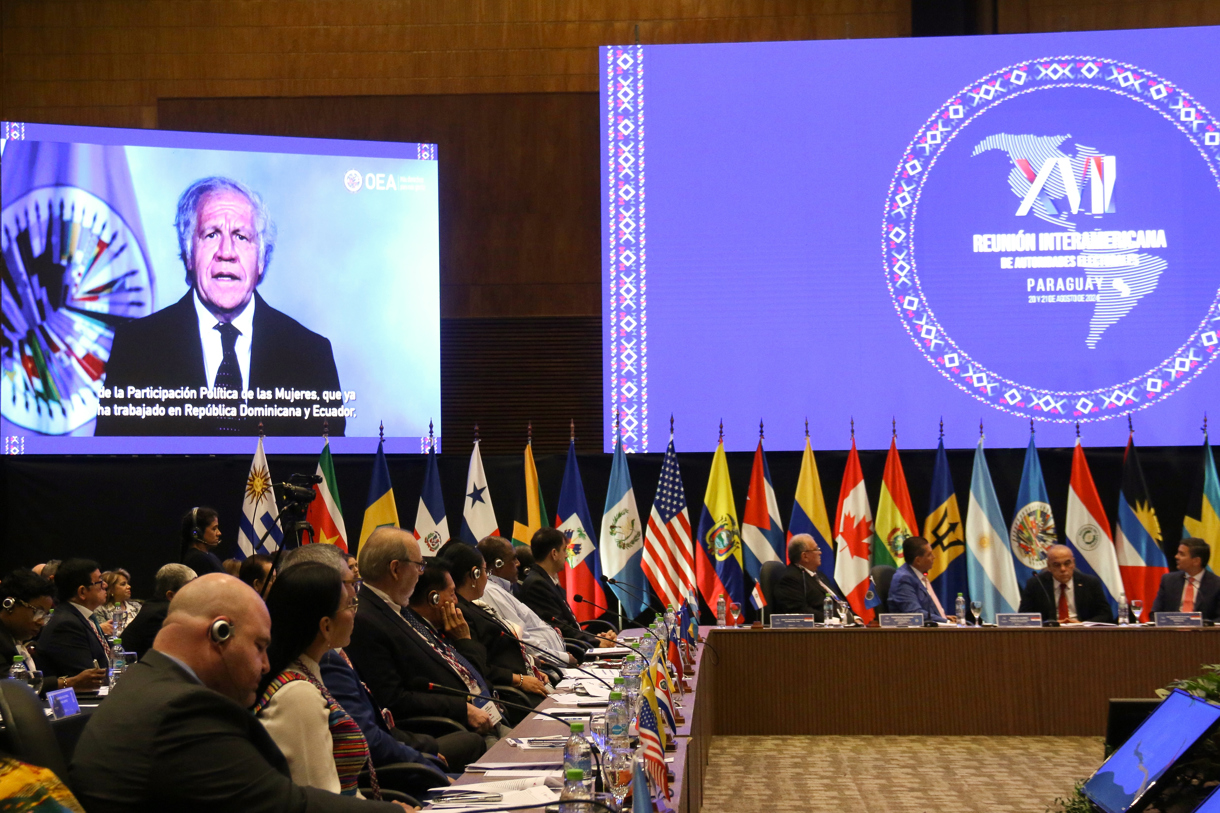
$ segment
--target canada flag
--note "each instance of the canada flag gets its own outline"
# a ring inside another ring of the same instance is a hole
[[[870,587],[870,552],[874,539],[873,517],[853,436],[839,497],[834,530],[836,549],[834,577],[855,613],[867,623],[874,617],[867,597]]]

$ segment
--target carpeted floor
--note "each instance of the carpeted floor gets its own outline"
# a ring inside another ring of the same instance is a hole
[[[1101,738],[1065,737],[812,737],[757,736],[753,737],[715,737],[711,748],[703,798],[704,813],[752,813],[760,810],[782,813],[1041,813],[1072,791],[1075,781],[1088,777],[1102,762],[1103,747]]]

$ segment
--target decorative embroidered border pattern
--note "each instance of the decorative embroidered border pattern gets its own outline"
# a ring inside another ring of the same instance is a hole
[[[610,393],[608,424],[612,432],[616,415],[619,419],[625,452],[647,451],[648,437],[644,128],[643,46],[606,47],[606,118],[609,225],[608,229],[610,305],[609,309]]]
[[[881,236],[887,287],[903,325],[919,349],[944,377],[972,396],[1006,413],[1059,423],[1109,419],[1149,407],[1187,386],[1216,358],[1220,340],[1220,290],[1195,331],[1168,359],[1142,374],[1115,385],[1093,390],[1059,391],[1031,387],[1003,377],[973,360],[946,332],[932,312],[921,289],[915,258],[915,218],[922,189],[939,155],[966,125],[1005,100],[1047,88],[1080,87],[1112,92],[1143,104],[1161,114],[1193,143],[1220,184],[1220,124],[1199,102],[1170,82],[1130,64],[1097,57],[1063,56],[1026,61],[997,71],[968,86],[944,104],[924,124],[907,147],[888,190]]]

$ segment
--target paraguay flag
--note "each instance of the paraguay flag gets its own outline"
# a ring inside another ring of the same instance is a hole
[[[1200,538],[1207,542],[1211,549],[1211,557],[1209,561],[1214,565],[1220,552],[1220,484],[1214,459],[1205,429],[1204,436],[1202,470],[1201,475],[1196,481],[1184,520],[1182,538]],[[1209,565],[1209,569],[1215,569]]]
[[[429,447],[423,483],[413,533],[416,539],[420,541],[422,556],[433,557],[450,537],[446,511],[443,500],[436,456],[435,444],[431,443]]]
[[[811,536],[821,549],[821,563],[818,570],[823,577],[833,582],[835,569],[835,555],[832,535],[819,476],[808,434],[806,430],[806,443],[802,458],[795,498],[786,541],[790,542],[793,536],[804,533]]]
[[[970,598],[984,603],[982,617],[986,622],[994,622],[996,613],[1015,613],[1020,606],[1020,590],[1015,577],[1014,561],[1007,543],[1006,524],[999,506],[985,456],[983,440],[980,436],[975,454],[966,524],[967,566]]]
[[[1128,601],[1143,600],[1143,611],[1138,621],[1144,621],[1148,619],[1162,576],[1168,573],[1168,561],[1161,546],[1162,536],[1160,525],[1149,497],[1147,487],[1131,433],[1123,459],[1122,485],[1118,501],[1115,541],[1118,564]]]
[[[244,559],[256,553],[269,553],[275,551],[282,542],[283,534],[277,522],[278,510],[269,470],[264,451],[263,438],[260,434],[245,487],[239,531],[237,558]],[[270,534],[260,546],[260,541],[269,530]]]
[[[1025,585],[1032,576],[1046,567],[1047,549],[1057,542],[1056,529],[1035,443],[1032,429],[1025,457],[1017,499],[1017,507],[1010,529],[1010,540],[1016,576],[1019,584]]]
[[[866,623],[872,619],[876,592],[870,579],[870,550],[875,541],[872,515],[853,434],[849,455],[841,487],[836,514],[835,535],[837,545],[835,579],[855,614],[863,618]]]
[[[766,459],[760,429],[760,440],[754,457],[750,483],[742,518],[742,540],[744,544],[744,564],[747,572],[754,583],[751,598],[755,607],[760,609],[766,605],[759,582],[762,565],[770,561],[784,562],[786,558],[784,533]]]
[[[648,609],[648,583],[642,568],[644,545],[644,528],[638,510],[620,433],[616,443],[600,534],[601,544],[599,549],[603,574],[626,586],[612,585],[611,589],[627,618],[635,618]]]
[[[968,594],[966,563],[965,527],[962,521],[942,438],[939,443],[934,466],[928,512],[924,527],[925,536],[930,542],[933,552],[933,564],[928,576],[934,590],[943,608],[954,607],[957,593]]]
[[[323,479],[314,485],[315,498],[309,505],[306,515],[306,519],[314,529],[316,541],[320,543],[333,544],[345,553],[349,551],[346,532],[338,492],[333,460],[327,439],[319,459],[316,475]]]
[[[470,544],[475,545],[485,537],[499,534],[499,531],[481,459],[479,440],[476,436],[469,465],[464,503],[462,524],[459,533],[459,538]]]
[[[359,543],[361,547],[374,530],[383,526],[399,527],[399,521],[387,463],[384,454],[384,440],[381,440],[375,457],[366,510],[365,510]]]
[[[1120,570],[1108,520],[1101,505],[1080,441],[1077,436],[1073,457],[1065,527],[1066,542],[1073,550],[1077,567],[1080,571],[1099,578],[1113,613],[1117,613],[1118,599],[1123,590]]]
[[[597,548],[596,530],[592,523],[578,466],[573,439],[570,443],[555,519],[555,527],[569,539],[568,560],[559,577],[577,619],[582,622],[594,619],[601,612],[588,603],[574,604],[574,596],[580,595],[604,606],[605,596],[601,584],[602,573]]]
[[[903,563],[903,544],[907,538],[918,535],[919,531],[896,443],[896,434],[892,439],[886,461],[875,526],[876,543],[871,547],[871,565],[888,565],[896,568]]]
[[[718,596],[725,596],[727,606],[735,603],[740,607],[744,599],[743,570],[740,532],[722,438],[715,451],[697,534],[698,545],[695,551],[696,577],[700,592],[714,613]]]

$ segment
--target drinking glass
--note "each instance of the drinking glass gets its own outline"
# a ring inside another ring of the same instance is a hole
[[[42,688],[44,681],[44,675],[42,671],[38,670],[34,670],[29,673],[28,685],[36,693],[41,693]]]
[[[1135,620],[1134,623],[1138,624],[1141,623],[1143,607],[1143,601],[1140,599],[1133,599],[1130,603],[1130,608]]]
[[[606,786],[613,795],[615,802],[620,808],[631,784],[633,774],[632,753],[628,748],[619,748],[603,752],[603,770]]]
[[[741,605],[735,602],[729,605],[729,610],[733,625],[736,626],[742,623]]]
[[[978,600],[973,600],[970,605],[971,614],[974,616],[975,622],[975,626],[981,626],[980,620],[983,609],[983,603]]]

